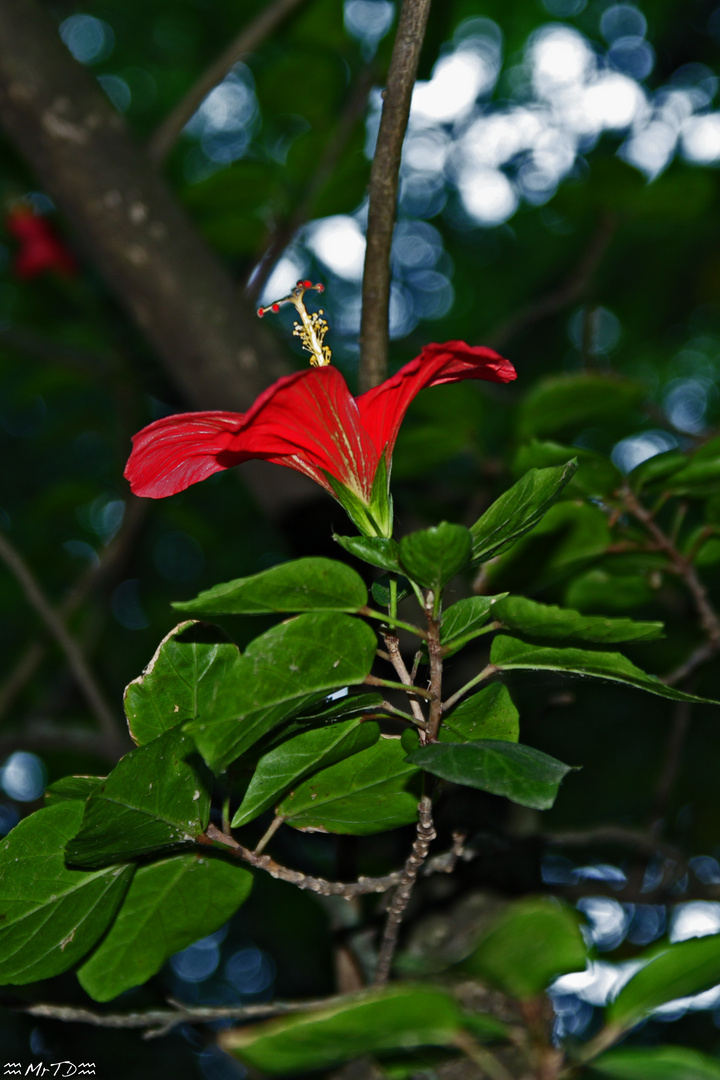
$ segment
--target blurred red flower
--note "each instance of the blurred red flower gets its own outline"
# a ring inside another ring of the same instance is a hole
[[[5,226],[8,232],[19,241],[19,248],[13,260],[13,271],[18,278],[30,280],[48,271],[53,271],[65,277],[74,276],[77,272],[77,264],[72,254],[55,231],[51,223],[28,206],[21,205],[13,208],[6,217]]]

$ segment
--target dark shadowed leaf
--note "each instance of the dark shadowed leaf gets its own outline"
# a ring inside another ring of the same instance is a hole
[[[110,930],[99,946],[77,973],[84,990],[97,1001],[108,1001],[124,991],[141,984],[154,975],[168,958],[197,940],[218,930],[244,902],[250,892],[253,878],[247,870],[208,853],[179,855],[138,868]]]
[[[585,616],[576,611],[539,603],[523,597],[509,596],[499,600],[493,609],[492,617],[501,623],[503,627],[539,637],[559,638],[574,637],[588,641],[608,643],[652,640],[662,636],[664,626],[659,622],[638,622],[625,618],[611,618],[603,616]]]
[[[120,861],[166,848],[192,843],[206,828],[209,818],[209,777],[195,750],[192,740],[181,731],[174,729],[126,755],[88,800],[80,830],[68,844],[66,854],[68,862],[75,865],[94,867]]]
[[[496,637],[491,650],[491,662],[501,670],[541,670],[563,672],[620,682],[672,700],[692,701],[715,704],[711,701],[688,694],[666,685],[658,678],[643,672],[620,653],[583,650],[570,648],[564,649],[548,648],[530,645],[505,635]]]
[[[567,446],[557,443],[533,439],[518,450],[514,463],[514,470],[519,476],[532,468],[541,468],[562,465],[574,457],[578,460],[578,470],[568,485],[567,494],[578,495],[608,495],[618,487],[622,479],[622,475],[608,457],[588,450]]]
[[[485,561],[507,550],[515,541],[533,528],[556,501],[577,469],[577,461],[569,461],[563,466],[541,469],[532,469],[489,507],[479,520],[471,527],[473,563]]]
[[[232,821],[232,826],[237,827],[248,822],[270,807],[291,787],[297,784],[309,774],[317,772],[357,753],[376,743],[380,736],[380,726],[372,721],[363,723],[357,718],[323,727],[311,729],[283,742],[261,757],[244,798]]]
[[[554,898],[530,897],[510,904],[484,934],[473,952],[462,964],[462,969],[489,981],[511,996],[522,999],[534,997],[542,993],[553,979],[562,974],[585,970],[588,951],[580,931],[580,918],[574,909]]]
[[[412,590],[410,584],[405,576],[385,573],[378,578],[371,586],[372,595],[375,602],[382,606],[389,606],[392,600],[391,585],[392,580],[396,582],[396,601],[398,602],[408,596]]]
[[[664,1003],[701,992],[720,983],[720,935],[716,934],[652,948],[639,960],[649,956],[649,961],[630,979],[607,1009],[608,1023],[624,1028],[628,1028],[639,1022],[645,1016]]]
[[[85,807],[81,801],[63,801],[26,817],[0,844],[0,983],[24,984],[56,975],[69,969],[88,952],[107,928],[122,900],[134,870],[132,866],[113,866],[94,872],[67,869],[64,862],[64,847],[80,827]]]
[[[519,804],[541,810],[550,808],[554,803],[561,781],[572,768],[541,752],[525,745],[493,739],[471,742],[440,742],[420,748],[407,756],[409,761],[446,780],[506,797]]]
[[[459,1007],[450,994],[435,988],[409,984],[344,999],[334,1007],[308,1012],[224,1032],[219,1036],[222,1047],[248,1065],[265,1073],[282,1076],[328,1068],[359,1056],[426,1046],[452,1046],[463,1027],[463,1019]],[[479,1014],[478,1018],[484,1021],[487,1037],[503,1037],[505,1027],[497,1021]]]
[[[350,758],[323,770],[300,784],[277,808],[276,813],[295,828],[361,835],[379,832],[415,821],[417,816],[418,795],[407,790],[408,785],[417,775],[418,769],[406,761],[406,751],[399,738],[380,738],[378,742]]]
[[[614,421],[624,413],[631,413],[639,407],[647,395],[647,387],[642,383],[619,377],[584,373],[548,377],[538,381],[525,398],[520,409],[519,426],[521,437],[550,435],[567,430],[576,431],[579,425],[586,427],[606,421]]]
[[[228,678],[223,683],[211,708],[187,726],[204,758],[213,770],[220,771],[279,723],[327,695],[347,686],[361,684],[371,669],[377,644],[376,636],[367,624],[344,614],[308,613],[274,627],[251,642]]]
[[[495,683],[461,702],[443,720],[439,733],[439,742],[462,742],[497,739],[507,742],[517,742],[519,737],[519,714],[513,703],[507,688],[501,683]]]
[[[421,585],[438,592],[458,573],[469,564],[472,544],[470,532],[463,526],[442,522],[437,526],[412,533],[402,539],[399,546],[400,560],[403,568],[409,577]]]
[[[219,628],[188,620],[174,628],[161,643],[144,673],[126,687],[124,701],[131,737],[139,744],[147,743],[178,724],[201,715],[214,700],[220,684],[229,676],[240,657],[239,650]]]
[[[177,610],[193,614],[216,615],[251,614],[321,610],[355,612],[367,604],[367,591],[362,580],[355,570],[343,563],[323,557],[308,557],[277,565],[250,577],[237,579],[214,587],[199,594],[195,600],[172,604]]]

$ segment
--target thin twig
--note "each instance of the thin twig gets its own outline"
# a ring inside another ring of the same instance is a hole
[[[434,614],[435,598],[433,591],[429,591],[426,600],[426,611],[428,627],[428,639],[427,643],[430,668],[430,681],[429,688],[435,697],[429,706],[428,729],[428,739],[434,742],[437,738],[443,714],[442,691],[443,659],[442,647],[440,640],[440,618]]]
[[[314,174],[310,179],[293,212],[284,220],[277,223],[261,244],[262,256],[248,275],[246,289],[248,295],[255,297],[259,296],[275,262],[296,233],[311,217],[317,200],[336,169],[346,149],[355,127],[363,115],[370,90],[377,75],[375,65],[368,65],[362,71],[326,146]]]
[[[390,903],[375,975],[375,986],[383,986],[388,980],[397,944],[400,926],[419,872],[427,857],[430,845],[436,836],[432,815],[432,802],[428,796],[423,796],[418,806],[418,822],[416,836],[411,852],[401,873],[400,880]]]
[[[584,294],[607,249],[617,227],[618,221],[615,215],[608,213],[602,217],[588,247],[584,250],[578,263],[565,281],[493,329],[485,339],[495,348],[500,348],[519,333],[535,323],[565,309]]]
[[[407,686],[413,686],[413,681],[408,671],[400,652],[398,638],[388,634],[384,639],[388,651],[389,659],[402,683]],[[426,720],[419,701],[417,697],[411,695],[408,700],[416,721],[423,729],[426,725]]]
[[[81,574],[56,611],[63,622],[75,612],[90,592],[106,583],[124,562],[131,544],[146,517],[150,501],[130,496],[127,503],[127,509],[121,529],[100,555],[99,561]],[[4,684],[0,688],[0,719],[4,716],[32,677],[42,661],[46,650],[43,642],[35,641],[28,646]],[[117,749],[115,740],[111,748],[114,753]]]
[[[294,1002],[281,1001],[232,1007],[214,1006],[190,1006],[169,998],[172,1009],[149,1010],[145,1012],[117,1013],[98,1013],[88,1009],[71,1006],[39,1003],[21,1010],[29,1015],[108,1028],[125,1029],[148,1028],[145,1038],[150,1038],[165,1034],[180,1023],[207,1023],[227,1019],[243,1020],[248,1019],[257,1019],[294,1012],[326,1008],[343,1000],[343,996],[334,996],[329,998]]]
[[[192,117],[210,91],[222,81],[236,63],[245,55],[257,49],[285,18],[305,0],[275,0],[264,8],[252,22],[244,28],[231,44],[204,72],[156,130],[147,145],[148,156],[157,167],[162,164],[187,123]]]
[[[64,623],[50,605],[31,571],[24,560],[1,532],[0,535],[0,556],[21,585],[29,602],[41,618],[64,653],[75,678],[108,741],[120,746],[120,732],[114,715],[77,644],[69,633]]]
[[[395,218],[402,147],[407,127],[413,88],[430,7],[430,0],[403,0],[388,75],[376,148],[370,173],[367,239],[362,292],[361,351],[359,378],[361,391],[366,391],[385,379],[387,369],[389,305],[391,276],[390,257]]]
[[[238,843],[234,838],[227,836],[214,826],[209,824],[205,834],[206,842],[217,842],[230,849],[235,856],[255,867],[263,870],[276,879],[286,881],[301,889],[311,891],[321,895],[335,895],[350,899],[360,895],[383,892],[400,883],[402,871],[398,871],[379,877],[361,877],[355,882],[348,883],[331,881],[309,875],[283,866],[267,855],[259,855]]]

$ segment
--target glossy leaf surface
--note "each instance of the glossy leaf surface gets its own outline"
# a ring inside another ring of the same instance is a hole
[[[494,617],[494,606],[506,593],[495,596],[475,596],[458,601],[443,612],[441,631],[441,641],[448,655],[456,651],[479,634],[483,633],[488,624]]]
[[[500,683],[495,683],[462,701],[443,719],[438,738],[440,742],[462,742],[497,739],[507,742],[517,742],[519,737],[519,715],[506,687]]]
[[[110,930],[99,946],[79,970],[78,977],[83,988],[95,1001],[108,1001],[124,991],[141,984],[158,972],[167,959],[193,942],[218,930],[242,904],[249,894],[253,880],[251,872],[213,855],[192,853],[179,855],[138,868]]]
[[[570,673],[620,682],[672,700],[705,702],[704,699],[682,692],[661,682],[659,678],[645,673],[620,653],[582,650],[570,648],[564,649],[545,648],[527,644],[505,635],[496,637],[491,650],[491,662],[501,670],[544,670]]]
[[[267,809],[291,787],[297,784],[309,774],[317,772],[357,753],[376,743],[380,736],[380,726],[375,722],[362,722],[357,718],[323,727],[311,729],[285,741],[260,758],[246,794],[231,823],[234,828],[246,823]]]
[[[347,615],[330,613],[303,614],[274,627],[251,642],[233,670],[232,677],[225,681],[212,708],[187,726],[208,765],[215,771],[222,770],[276,725],[312,703],[345,686],[361,684],[370,670],[375,656],[376,637],[368,625]]]
[[[309,557],[279,564],[253,576],[237,579],[214,587],[199,594],[196,599],[173,604],[177,610],[193,614],[213,615],[254,614],[281,612],[300,612],[316,610],[355,612],[367,604],[367,591],[362,580],[355,570],[343,563],[323,557]]]
[[[375,567],[391,572],[399,570],[398,557],[398,544],[393,540],[380,537],[350,536],[343,536],[334,534],[333,539],[347,552]]]
[[[659,622],[639,622],[625,618],[612,618],[601,616],[587,616],[573,610],[539,603],[520,596],[508,596],[498,601],[491,615],[506,628],[538,637],[560,638],[573,637],[583,640],[604,643],[653,640],[663,635],[663,624]]]
[[[209,775],[197,756],[192,740],[181,731],[174,729],[125,756],[86,803],[81,827],[66,849],[67,862],[86,867],[101,866],[179,845],[194,843],[207,826],[210,806]]]
[[[504,742],[493,738],[474,742],[440,742],[420,748],[407,756],[409,761],[446,780],[506,797],[519,804],[541,810],[550,808],[554,803],[561,781],[572,768],[533,748],[513,742]]]
[[[470,532],[462,526],[443,522],[437,526],[411,533],[402,539],[399,546],[400,561],[408,577],[425,587],[438,592],[458,573],[469,564],[472,544]]]
[[[64,847],[80,827],[85,805],[78,801],[64,801],[39,811],[24,819],[0,844],[0,983],[24,984],[59,974],[69,969],[89,951],[107,928],[120,904],[133,875],[134,867],[114,865],[95,872],[67,869],[64,860]]]
[[[416,820],[418,796],[406,789],[417,773],[417,768],[406,761],[406,750],[399,739],[380,738],[378,742],[350,758],[326,769],[304,781],[277,807],[277,814],[294,827],[317,829],[334,833],[371,834],[404,825]]]
[[[532,529],[556,501],[576,471],[578,464],[574,461],[568,461],[565,465],[542,469],[532,469],[506,492],[497,499],[471,528],[472,540],[472,558],[475,563],[485,561],[510,548],[514,542]]]
[[[164,639],[143,674],[126,687],[124,703],[131,735],[138,745],[151,741],[178,724],[202,714],[214,701],[218,687],[231,673],[240,656],[238,648],[218,628],[191,621],[178,624]]]

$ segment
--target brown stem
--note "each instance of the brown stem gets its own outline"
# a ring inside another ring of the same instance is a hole
[[[389,907],[375,975],[375,985],[380,986],[385,985],[388,980],[398,940],[400,926],[419,872],[427,856],[430,845],[436,836],[432,816],[432,804],[429,796],[422,796],[418,808],[418,821],[416,837],[409,857],[400,875],[400,879]]]
[[[79,647],[69,633],[64,623],[50,605],[31,571],[24,560],[6,538],[0,532],[0,556],[21,585],[28,601],[43,621],[52,636],[65,654],[69,666],[107,741],[120,747],[121,737],[115,716],[98,685]]]
[[[430,0],[403,0],[388,75],[376,148],[370,173],[367,239],[362,292],[361,353],[359,379],[361,391],[366,391],[382,381],[387,373],[389,307],[391,274],[390,257],[396,209],[401,153],[409,116],[412,93],[430,7]]]
[[[255,51],[286,17],[305,0],[275,0],[263,8],[255,19],[244,28],[227,48],[202,74],[156,130],[147,144],[148,156],[157,167],[162,164],[184,128],[210,91],[222,81],[236,63],[249,53]]]
[[[435,598],[433,592],[428,592],[426,603],[426,611],[428,626],[428,638],[427,642],[430,667],[430,679],[429,688],[434,697],[430,705],[428,723],[428,741],[434,742],[437,738],[443,714],[442,691],[443,659],[442,647],[440,640],[440,619],[433,614]]]
[[[238,1006],[190,1006],[172,999],[167,1000],[174,1008],[115,1014],[111,1013],[97,1013],[88,1009],[62,1005],[39,1003],[21,1010],[30,1015],[109,1028],[124,1029],[148,1028],[145,1039],[164,1035],[180,1023],[210,1023],[217,1020],[230,1019],[240,1020],[257,1019],[301,1011],[326,1008],[337,1004],[343,1000],[343,996],[335,996],[325,999],[290,1002],[279,1001],[267,1003]]]
[[[259,855],[243,846],[214,826],[209,824],[204,838],[199,838],[201,843],[217,842],[230,849],[235,856],[255,867],[264,870],[276,879],[286,881],[302,889],[311,891],[321,895],[336,895],[350,899],[357,896],[373,893],[383,892],[399,883],[401,879],[401,871],[375,878],[361,877],[355,882],[346,883],[330,881],[305,874],[280,865],[268,855]]]
[[[387,649],[389,659],[402,683],[407,686],[413,686],[412,677],[408,671],[400,652],[398,638],[392,635],[385,635],[384,639]],[[411,695],[409,701],[415,719],[422,728],[426,728],[426,720],[417,696]]]

